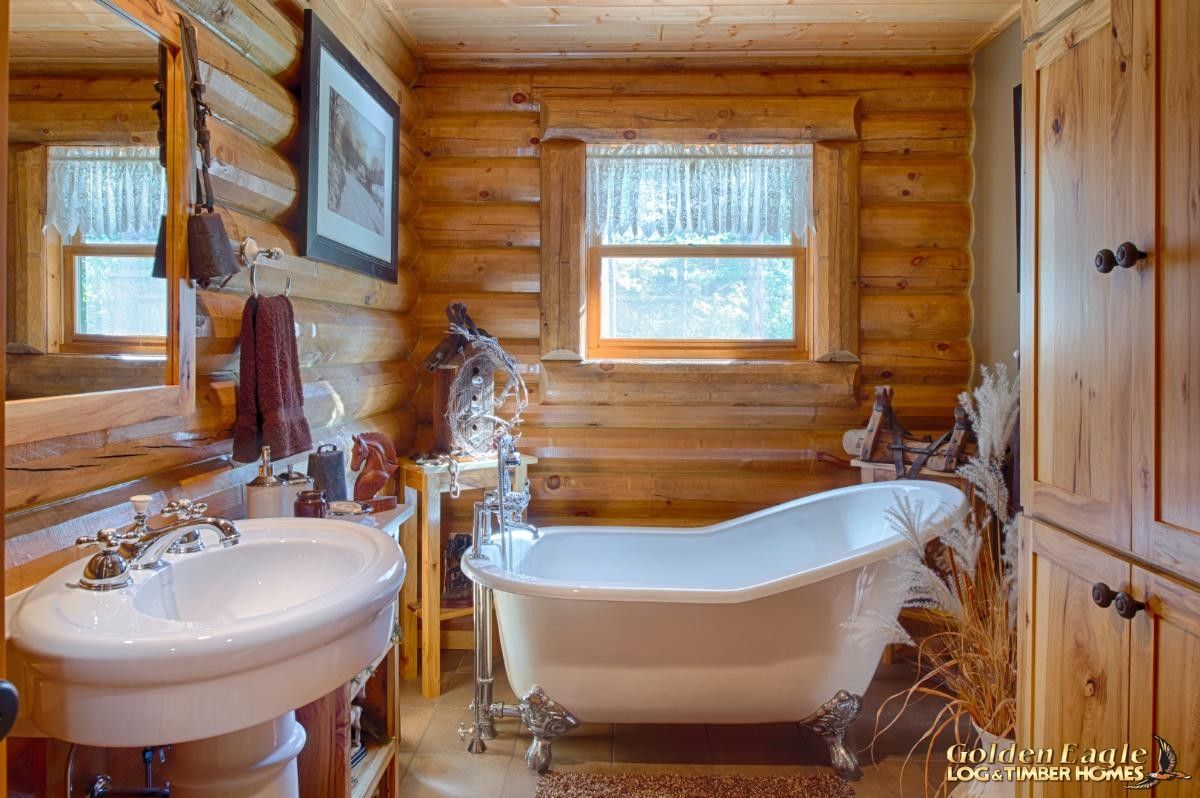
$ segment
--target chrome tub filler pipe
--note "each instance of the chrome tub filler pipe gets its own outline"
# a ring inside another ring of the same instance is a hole
[[[459,725],[460,739],[467,740],[467,751],[477,755],[486,751],[486,741],[496,738],[495,718],[517,718],[530,730],[532,741],[524,757],[530,769],[542,774],[549,769],[553,742],[579,724],[578,720],[535,685],[514,705],[494,701],[493,590],[478,581],[473,581],[474,618],[474,693],[470,707],[472,724],[469,728]],[[537,540],[538,529],[525,521],[524,516],[530,500],[528,483],[519,491],[514,490],[515,471],[521,462],[513,436],[506,430],[497,435],[497,488],[485,493],[484,500],[475,504],[472,544],[467,557],[478,562],[486,558],[481,548],[486,545],[498,545],[501,561],[507,562],[513,555],[512,534],[518,530]]]

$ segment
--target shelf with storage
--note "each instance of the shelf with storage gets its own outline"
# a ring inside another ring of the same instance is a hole
[[[378,660],[348,684],[297,710],[297,719],[305,727],[308,739],[298,759],[301,798],[397,798],[401,767],[397,759],[400,722],[397,701],[399,687],[400,645],[398,637],[392,641]],[[354,705],[361,707],[363,738],[368,753],[352,767],[352,714]]]
[[[398,702],[403,651],[399,627],[404,591],[396,601],[395,617],[397,626],[391,640],[370,665],[345,685],[296,711],[297,719],[305,728],[308,739],[298,759],[301,798],[396,798],[402,769],[398,759],[401,720],[399,715]],[[397,510],[377,515],[371,522],[395,539],[402,537],[410,526],[414,526],[415,494],[407,490],[404,504]],[[367,754],[352,765],[352,714],[359,714]],[[408,560],[406,582],[415,578],[412,561]]]
[[[454,482],[462,492],[494,488],[496,484],[496,462],[494,457],[456,462],[455,475],[442,463],[406,463],[401,471],[406,490],[413,491],[416,504],[415,523],[406,523],[401,535],[401,544],[410,570],[402,594],[401,619],[404,641],[404,679],[417,678],[419,661],[423,696],[433,698],[441,694],[441,648],[468,649],[473,647],[472,608],[446,608],[441,606],[441,590],[444,567],[443,504],[450,496]],[[526,481],[528,466],[538,463],[536,457],[521,455],[521,464],[516,470],[513,490],[522,490]]]

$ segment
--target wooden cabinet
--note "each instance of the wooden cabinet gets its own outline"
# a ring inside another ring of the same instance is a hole
[[[1200,662],[1200,593],[1186,583],[1158,573],[1071,534],[1027,517],[1022,520],[1022,633],[1019,737],[1023,745],[1059,747],[1066,743],[1109,748],[1126,743],[1153,751],[1153,734],[1161,735],[1178,751],[1180,771],[1200,773],[1200,679],[1191,673],[1191,663]],[[1123,783],[1029,784],[1022,785],[1022,796],[1061,795],[1117,796],[1126,794]],[[1118,601],[1101,607],[1092,592],[1099,584],[1145,602],[1132,618],[1121,617]]]
[[[1130,565],[1098,548],[1026,517],[1022,520],[1023,630],[1021,664],[1022,675],[1020,703],[1022,720],[1019,736],[1024,746],[1059,747],[1068,742],[1084,746],[1109,747],[1123,743],[1129,735],[1131,625],[1111,608],[1097,607],[1092,598],[1092,585],[1101,581],[1115,590],[1128,589]],[[1122,784],[1049,784],[1023,783],[1023,795],[1081,795],[1086,787],[1088,796],[1123,796],[1125,789]]]
[[[1137,153],[1133,143],[1148,141],[1154,113],[1139,114],[1134,97],[1149,88],[1154,74],[1131,58],[1134,0],[1091,1],[1025,50],[1023,70],[1025,189],[1022,303],[1024,329],[1022,351],[1024,434],[1022,453],[1026,466],[1022,489],[1026,508],[1066,528],[1123,549],[1130,545],[1131,320],[1137,274],[1120,267],[1103,274],[1093,265],[1098,252],[1117,249],[1123,236],[1134,237],[1141,206],[1129,196],[1138,170],[1153,170],[1153,151]]]
[[[1200,584],[1200,313],[1200,141],[1200,3],[1183,0],[1167,0],[1159,6],[1157,60],[1160,67],[1157,90],[1160,113],[1157,134],[1159,165],[1136,184],[1137,199],[1148,208],[1159,207],[1157,224],[1150,224],[1142,245],[1151,255],[1133,276],[1138,280],[1135,307],[1137,314],[1131,335],[1135,342],[1133,383],[1134,503],[1134,550],[1145,559]],[[1154,151],[1154,139],[1145,149]]]
[[[1156,733],[1175,746],[1183,772],[1200,771],[1200,676],[1190,664],[1200,660],[1200,425],[1200,164],[1200,3],[1189,0],[1026,1],[1023,101],[1022,332],[1023,481],[1020,738],[1028,745],[1132,745],[1152,749]],[[1121,795],[1122,784],[1025,785],[1023,795]],[[1093,602],[1093,583],[1127,593],[1128,618]]]
[[[1184,583],[1137,566],[1132,566],[1133,594],[1146,598],[1147,610],[1137,615],[1132,624],[1130,677],[1131,742],[1141,747],[1149,747],[1154,733],[1171,742],[1179,757],[1178,769],[1200,777],[1200,679],[1193,673],[1200,662],[1200,595]],[[1177,795],[1189,794],[1187,786],[1177,790]]]

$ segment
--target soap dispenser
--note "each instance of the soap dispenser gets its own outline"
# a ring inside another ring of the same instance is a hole
[[[245,503],[247,518],[287,517],[292,514],[290,501],[291,491],[285,483],[273,474],[269,447],[263,446],[261,452],[261,457],[258,475],[245,486]]]

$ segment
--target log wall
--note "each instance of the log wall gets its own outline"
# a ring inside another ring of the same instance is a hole
[[[279,294],[290,275],[298,325],[306,410],[316,441],[348,444],[350,433],[375,428],[391,434],[402,451],[409,449],[418,425],[411,404],[418,382],[408,359],[420,333],[412,311],[418,292],[413,266],[419,242],[410,222],[417,202],[410,177],[423,156],[412,144],[412,130],[422,113],[410,87],[417,68],[393,20],[376,5],[334,0],[262,2],[255,0],[179,0],[173,5],[144,0],[120,0],[121,4],[160,25],[172,25],[176,9],[191,16],[198,30],[201,70],[213,112],[214,187],[231,240],[251,235],[263,246],[281,246],[286,257],[258,270],[260,291]],[[218,507],[230,507],[230,495],[251,476],[220,461],[230,454],[237,366],[236,340],[249,280],[242,274],[223,290],[197,293],[198,372],[197,405],[195,414],[6,448],[6,591],[18,590],[76,555],[70,546],[80,517],[109,526],[128,519],[123,500],[133,493],[205,495]],[[310,5],[401,106],[400,278],[395,286],[297,255],[301,155],[297,148],[303,10]],[[38,115],[54,109],[63,92],[78,88],[59,79],[26,82],[22,96],[34,127],[52,127]]]
[[[444,331],[443,307],[452,300],[466,301],[475,319],[528,364],[534,403],[526,417],[522,448],[542,458],[532,472],[534,519],[540,523],[612,522],[658,524],[702,524],[857,480],[857,472],[817,459],[820,452],[841,455],[841,433],[867,421],[873,384],[895,384],[897,409],[910,426],[931,430],[950,425],[957,393],[965,387],[972,364],[970,299],[972,80],[968,64],[899,65],[867,62],[745,70],[633,70],[626,66],[426,72],[415,88],[425,114],[414,134],[424,159],[413,180],[422,204],[414,222],[422,247],[415,265],[423,284],[416,316],[421,338],[413,357],[424,356]],[[848,93],[862,98],[860,325],[860,367],[819,363],[820,375],[771,366],[708,368],[538,362],[539,308],[539,114],[543,99],[569,94],[634,96],[716,94],[792,97]],[[429,446],[432,390],[426,379],[417,395],[418,447]],[[465,529],[470,521],[461,513],[455,523]]]

